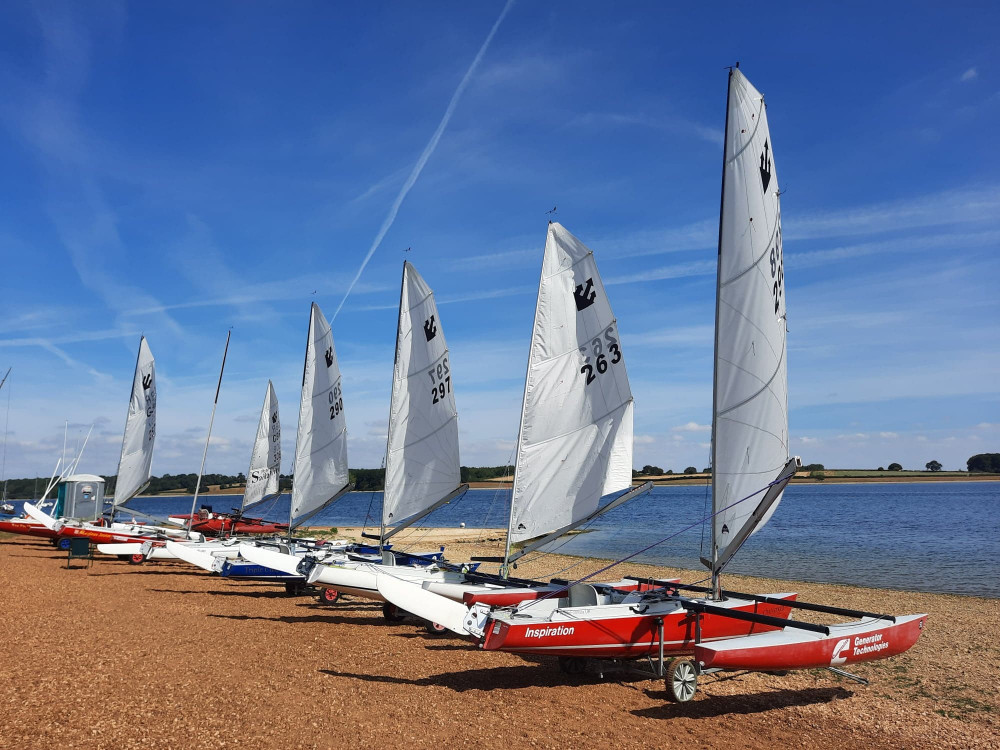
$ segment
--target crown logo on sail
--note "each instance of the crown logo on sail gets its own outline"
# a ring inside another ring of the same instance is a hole
[[[142,384],[144,391],[150,389],[152,382],[152,373],[146,373],[142,378]]]
[[[328,368],[332,366],[333,362],[333,350],[332,346],[327,348],[324,354],[326,364]]]
[[[765,140],[765,145],[760,157],[760,172],[763,191],[767,190],[771,177],[771,158],[769,152],[769,144],[767,140]]]
[[[574,292],[574,298],[576,305],[578,311],[582,311],[592,305],[596,299],[597,293],[593,288],[593,278],[588,278],[585,283],[577,285]]]
[[[272,423],[277,423],[278,417],[278,413],[277,411],[273,413],[272,412],[271,419]]]
[[[437,331],[437,327],[435,323],[435,317],[433,314],[429,319],[424,322],[423,326],[425,337],[428,342],[432,340],[436,335]]]

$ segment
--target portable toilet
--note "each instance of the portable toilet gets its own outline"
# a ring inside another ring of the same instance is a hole
[[[53,515],[59,517],[85,519],[96,519],[102,514],[104,507],[104,498],[105,480],[100,476],[88,474],[75,474],[63,479],[58,486],[57,502]]]

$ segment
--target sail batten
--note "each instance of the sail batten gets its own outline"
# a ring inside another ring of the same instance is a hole
[[[155,362],[145,337],[141,337],[137,358],[130,401],[127,416],[113,502],[111,512],[113,517],[115,509],[120,508],[148,485],[151,475],[151,464],[156,427],[156,397]]]
[[[719,240],[713,420],[713,573],[717,572],[749,535],[765,525],[779,503],[782,487],[769,493],[767,512],[756,512],[757,502],[738,502],[761,491],[780,476],[789,463],[785,302],[779,188],[763,97],[737,69],[731,72],[728,98]]]
[[[281,437],[279,412],[277,398],[271,381],[269,380],[262,407],[255,441],[247,474],[247,481],[242,506],[243,511],[277,494],[279,490],[279,480],[281,457]]]
[[[293,489],[290,510],[290,527],[313,516],[340,496],[349,483],[347,459],[347,432],[340,372],[330,326],[317,304],[311,305],[296,441]]]
[[[432,290],[409,261],[403,263],[387,444],[385,490],[383,497],[382,528],[418,519],[438,506],[444,498],[454,496],[461,483],[457,413],[449,351]]]
[[[508,539],[511,545],[578,525],[596,511],[602,497],[631,486],[633,404],[618,329],[591,251],[557,222],[549,225],[537,296],[520,423]]]

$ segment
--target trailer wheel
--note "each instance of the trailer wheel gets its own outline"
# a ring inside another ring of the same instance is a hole
[[[434,635],[439,635],[444,634],[447,630],[444,626],[434,622],[427,622],[426,627],[427,632]]]
[[[338,602],[341,594],[337,589],[322,588],[318,596],[318,601],[323,604],[331,605]]]
[[[65,551],[69,551],[71,544],[71,538],[59,538],[55,543],[60,550]]]
[[[129,560],[130,564],[137,565],[142,564],[145,560],[145,556],[141,553],[134,553],[129,556]]]
[[[688,702],[694,697],[697,687],[697,669],[693,661],[686,659],[675,659],[668,664],[665,682],[668,698],[675,702]]]
[[[397,623],[403,620],[404,617],[400,609],[395,605],[389,602],[384,602],[382,609],[382,613],[386,622],[393,623]]]

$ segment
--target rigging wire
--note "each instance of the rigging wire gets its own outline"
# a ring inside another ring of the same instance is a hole
[[[638,556],[668,541],[718,515],[766,491],[783,480],[779,478],[741,499],[675,532],[632,554],[611,563],[590,574],[568,584],[567,588],[586,581]],[[552,596],[557,592],[551,592],[537,599],[529,601],[520,609],[526,609],[536,603]]]

